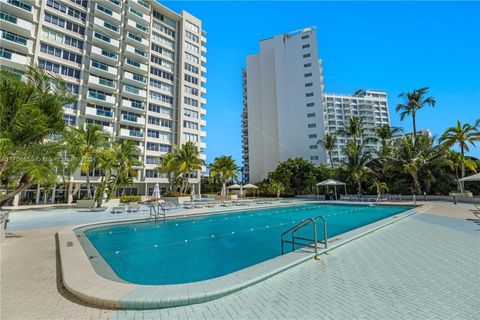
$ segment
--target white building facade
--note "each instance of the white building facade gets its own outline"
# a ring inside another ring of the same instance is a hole
[[[302,157],[318,165],[326,162],[326,156],[325,149],[318,145],[317,141],[324,135],[324,118],[322,106],[323,81],[321,63],[318,56],[316,28],[308,28],[297,31],[280,35],[260,41],[260,52],[247,57],[247,67],[243,72],[244,108],[242,119],[242,129],[244,180],[254,182],[266,178],[267,174],[275,169],[279,162],[296,157]]]
[[[64,107],[64,119],[70,125],[79,127],[95,124],[102,126],[114,142],[123,139],[133,141],[138,147],[138,157],[144,165],[138,167],[138,174],[127,194],[150,195],[155,184],[159,183],[164,190],[169,180],[155,170],[160,158],[172,149],[173,145],[192,141],[197,144],[201,152],[201,158],[205,159],[206,71],[206,39],[201,20],[184,11],[179,14],[152,0],[0,0],[0,69],[21,72],[25,65],[32,64],[61,76],[74,94],[78,94],[78,101]],[[81,196],[86,178],[79,173],[72,177],[69,185],[58,185],[52,202],[65,202]],[[42,201],[41,186],[36,189],[27,191],[16,201],[30,203],[34,194],[34,202]],[[191,178],[191,183],[199,183],[199,173]],[[94,174],[93,181],[100,178]]]
[[[335,149],[332,153],[333,166],[337,166],[345,160],[343,149],[348,139],[344,135],[338,134],[348,126],[349,119],[356,117],[362,119],[364,133],[363,138],[371,137],[375,136],[375,127],[390,125],[390,119],[388,107],[387,94],[385,91],[377,90],[366,90],[358,94],[354,95],[327,93],[324,94],[324,114],[325,120],[324,125],[326,133],[334,134],[337,136]],[[379,143],[371,142],[368,146],[376,148]],[[330,164],[330,159],[327,158],[327,163]]]

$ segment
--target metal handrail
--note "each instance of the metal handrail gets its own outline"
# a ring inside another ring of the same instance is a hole
[[[166,213],[165,209],[162,204],[157,202],[155,206],[155,204],[151,204],[150,207],[150,214],[148,219],[147,220],[147,221],[154,220],[156,223],[160,215],[164,217],[163,218],[164,222],[166,217]],[[160,208],[163,212],[163,214],[160,214],[160,210],[159,210]]]
[[[319,255],[318,254],[318,245],[316,227],[317,229],[316,222],[318,219],[322,220],[324,231],[324,238],[323,242],[325,250],[328,248],[327,239],[327,228],[326,219],[322,216],[318,216],[314,218],[308,218],[294,226],[285,231],[281,235],[281,247],[282,255],[285,253],[284,246],[285,243],[292,243],[292,251],[295,251],[295,244],[300,244],[305,246],[312,247],[312,245],[296,242],[296,240],[301,240],[306,241],[313,242],[314,252],[315,250],[315,256]],[[295,232],[312,223],[313,229],[313,239],[304,238],[295,236]],[[284,236],[288,234],[288,233],[292,233],[291,241],[284,239]]]

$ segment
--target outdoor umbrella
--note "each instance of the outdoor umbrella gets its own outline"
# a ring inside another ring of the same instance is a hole
[[[152,198],[156,199],[160,199],[160,190],[159,185],[157,182],[154,187],[154,189],[152,194]]]

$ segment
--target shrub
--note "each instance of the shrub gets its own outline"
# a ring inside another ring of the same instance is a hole
[[[141,201],[142,196],[138,196],[130,195],[132,196],[125,195],[120,197],[120,203],[136,202]]]

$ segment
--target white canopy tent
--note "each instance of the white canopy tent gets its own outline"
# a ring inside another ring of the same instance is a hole
[[[236,184],[229,186],[228,189],[235,189],[235,190],[239,189],[240,191],[240,197],[244,196],[243,195],[243,186],[241,185]]]
[[[336,200],[337,198],[337,191],[336,186],[344,186],[344,193],[346,196],[346,183],[332,179],[327,179],[327,180],[320,182],[316,184],[317,190],[317,195],[319,192],[319,186],[327,186],[328,189],[328,186],[334,186],[335,198]]]
[[[461,179],[458,180],[464,182],[473,181],[480,181],[480,173],[478,173]]]

